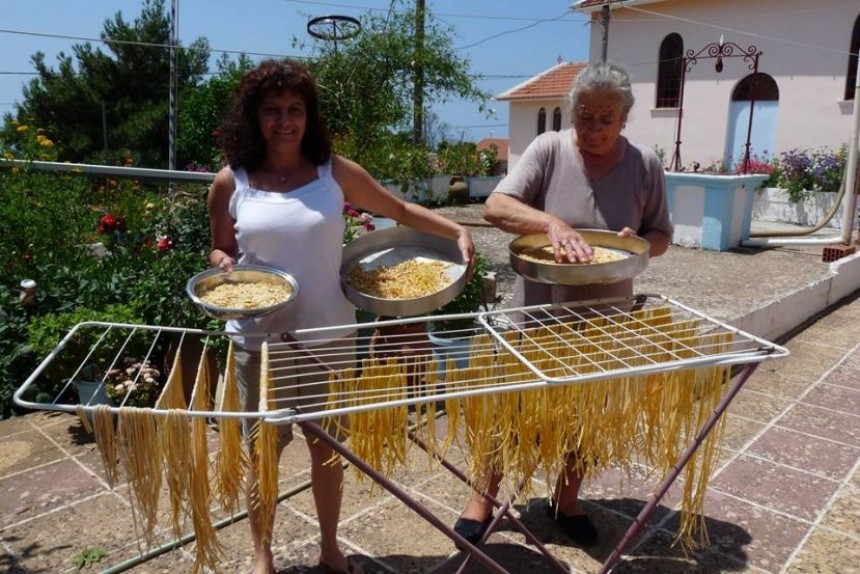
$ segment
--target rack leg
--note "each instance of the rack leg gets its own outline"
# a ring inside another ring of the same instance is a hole
[[[558,561],[536,536],[515,516],[510,511],[510,506],[522,490],[523,482],[508,502],[504,503],[485,493],[481,493],[500,511],[487,528],[484,540],[494,531],[503,516],[510,520],[514,525],[526,538],[532,544],[540,551],[551,565],[560,572],[569,573],[569,568]],[[475,487],[471,480],[455,466],[446,459],[433,453],[440,464],[465,484],[474,489]],[[429,448],[422,440],[413,433],[409,433],[409,439],[427,453]],[[469,561],[468,556],[458,572],[462,571]]]
[[[597,574],[608,574],[620,560],[623,553],[641,533],[646,527],[660,502],[708,434],[719,420],[733,399],[741,389],[757,367],[759,363],[752,363],[744,366],[741,372],[735,377],[735,381],[702,428],[688,445],[681,457],[637,517],[599,570]]]
[[[296,423],[306,432],[321,440],[352,464],[356,466],[371,478],[375,482],[384,488],[411,509],[460,546],[467,548],[470,555],[475,557],[486,569],[495,574],[511,574],[479,548],[471,544],[423,506],[408,495],[393,482],[379,473],[341,444],[317,424],[309,421]]]

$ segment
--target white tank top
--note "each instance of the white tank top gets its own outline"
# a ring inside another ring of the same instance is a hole
[[[227,331],[243,334],[235,339],[237,344],[247,349],[258,350],[264,338],[277,343],[281,333],[310,328],[354,324],[355,308],[344,296],[340,282],[340,271],[345,223],[343,217],[344,196],[340,187],[333,177],[330,162],[317,167],[317,179],[300,188],[287,192],[270,192],[251,188],[244,167],[233,171],[236,188],[229,203],[229,213],[236,223],[234,227],[240,255],[238,264],[261,264],[284,270],[295,278],[299,286],[297,298],[285,309],[259,318],[227,322]],[[296,339],[316,345],[351,333],[355,329],[347,327],[316,334],[296,335]]]

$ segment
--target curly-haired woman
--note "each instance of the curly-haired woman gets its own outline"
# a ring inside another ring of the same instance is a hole
[[[235,92],[231,109],[221,129],[220,142],[228,165],[217,173],[208,198],[212,245],[210,264],[229,271],[236,264],[262,264],[286,270],[297,279],[301,290],[288,312],[228,323],[228,330],[236,332],[238,377],[248,411],[257,410],[261,334],[291,332],[312,328],[353,324],[356,310],[342,293],[339,276],[344,228],[342,213],[344,201],[417,229],[456,240],[466,262],[472,260],[475,250],[468,230],[416,204],[405,202],[389,192],[359,165],[333,153],[320,113],[316,82],[306,68],[293,60],[267,60],[245,74]],[[342,497],[343,466],[332,463],[333,450],[322,442],[309,439],[312,489],[321,533],[320,569],[330,572],[360,572],[359,564],[346,558],[338,545],[336,535]],[[249,502],[249,512],[254,549],[254,574],[271,574],[274,566],[270,540],[260,534],[273,524],[274,515],[264,516]],[[302,370],[302,383],[290,391],[290,403],[277,405],[313,409],[302,396],[315,383],[314,395],[328,381],[325,369],[315,364],[295,365]],[[354,328],[346,327],[336,332],[328,330],[330,341],[302,341],[316,349],[330,346],[341,350],[354,344]],[[281,425],[281,449],[291,437],[289,425]]]

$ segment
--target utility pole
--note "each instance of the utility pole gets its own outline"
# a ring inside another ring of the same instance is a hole
[[[601,11],[602,39],[601,60],[604,64],[607,60],[610,13],[610,0],[605,0]]]
[[[168,170],[176,170],[176,165],[177,103],[178,83],[177,79],[178,69],[178,53],[177,49],[178,39],[178,0],[172,0],[171,4],[169,64],[170,64],[169,75],[169,108],[168,112],[169,130]]]
[[[424,88],[423,59],[425,28],[425,0],[416,0],[415,25],[415,49],[413,61],[414,86],[413,93],[413,144],[418,145],[423,144],[424,140],[423,128],[424,124],[423,95]]]

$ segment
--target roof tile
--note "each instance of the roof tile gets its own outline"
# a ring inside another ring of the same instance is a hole
[[[509,145],[509,140],[506,138],[492,138],[488,137],[480,140],[476,145],[477,151],[489,150],[491,145],[495,144],[498,150],[497,159],[499,161],[508,161]]]
[[[495,99],[504,100],[545,99],[563,97],[568,94],[577,75],[587,66],[587,62],[562,62],[554,67],[508,91],[500,95]]]

